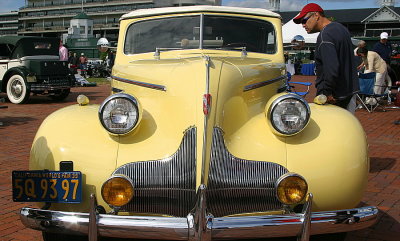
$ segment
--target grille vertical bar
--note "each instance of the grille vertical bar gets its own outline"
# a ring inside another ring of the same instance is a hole
[[[140,213],[145,213],[164,214],[174,216],[182,217],[186,216],[195,205],[196,185],[196,128],[192,127],[185,134],[182,142],[178,150],[170,157],[160,160],[137,162],[129,163],[118,168],[114,173],[125,175],[131,178],[135,188],[135,192],[133,200],[129,203],[121,208],[121,211],[128,211]]]
[[[288,172],[286,168],[278,164],[269,162],[244,160],[233,156],[228,151],[225,145],[223,137],[223,131],[218,128],[214,128],[208,185],[207,194],[208,205],[208,210],[216,217],[224,216],[233,214],[262,211],[275,210],[280,209],[282,206],[275,195],[275,181],[282,175]]]

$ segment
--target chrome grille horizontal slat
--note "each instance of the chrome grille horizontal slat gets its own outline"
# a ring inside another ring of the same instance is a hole
[[[275,181],[282,175],[288,172],[286,168],[278,164],[269,162],[244,160],[236,157],[229,153],[225,145],[223,137],[223,131],[218,128],[214,128],[209,178],[207,192],[207,206],[210,213],[217,217],[240,213],[274,210],[280,209],[282,206],[275,196]]]
[[[164,214],[174,216],[182,217],[186,216],[193,207],[195,202],[196,179],[196,128],[191,128],[185,132],[182,142],[177,152],[170,157],[160,160],[137,162],[129,163],[117,169],[113,174],[120,174],[128,176],[132,179],[135,189],[135,195],[132,201],[120,210],[141,213],[147,213]]]

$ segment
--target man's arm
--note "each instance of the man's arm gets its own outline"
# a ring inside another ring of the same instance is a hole
[[[321,58],[323,65],[323,72],[321,76],[321,81],[317,88],[319,94],[323,94],[327,96],[332,96],[337,83],[336,82],[338,78],[339,74],[339,60],[337,52],[335,47],[333,43],[325,41],[320,44],[319,50],[321,54]]]

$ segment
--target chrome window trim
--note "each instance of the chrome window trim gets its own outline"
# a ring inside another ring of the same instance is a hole
[[[283,80],[287,78],[285,75],[282,75],[278,77],[273,79],[267,80],[260,82],[252,84],[247,85],[243,88],[243,92],[249,91],[252,90],[263,87],[270,84],[274,83],[278,81]]]
[[[162,85],[160,85],[144,82],[128,79],[123,78],[115,76],[111,76],[112,79],[126,83],[135,85],[143,87],[157,90],[166,91],[166,87]]]
[[[277,51],[278,47],[277,30],[275,24],[268,20],[257,18],[253,16],[246,16],[230,15],[230,13],[222,13],[219,15],[209,14],[207,11],[203,13],[199,12],[188,12],[188,14],[183,16],[199,16],[200,20],[199,47],[194,49],[207,50],[203,48],[204,32],[204,16],[217,16],[226,17],[239,18],[251,20],[255,21],[256,20],[269,23],[273,27],[274,31],[273,30],[274,36],[274,46],[275,48],[274,53],[252,52],[251,53],[270,55],[275,55],[279,52]],[[129,24],[126,28],[127,29],[124,35],[123,44],[124,44],[123,49],[123,54],[126,56],[132,56],[151,53],[151,52],[136,53],[126,54],[125,49],[126,39],[128,30],[134,25],[138,23],[154,20],[176,18],[182,17],[182,15],[170,16],[160,15],[162,16],[146,16],[146,19],[142,19],[138,21],[135,21]],[[233,50],[225,49],[224,51],[237,51]],[[191,50],[189,49],[180,49],[183,50]],[[246,50],[246,53],[250,51]],[[156,53],[156,48],[155,51]]]

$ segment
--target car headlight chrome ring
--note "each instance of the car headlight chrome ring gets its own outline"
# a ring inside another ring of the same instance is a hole
[[[293,94],[289,94],[278,97],[272,104],[268,112],[268,118],[272,126],[278,135],[290,136],[298,133],[304,129],[309,122],[310,114],[310,108],[308,104],[304,99],[297,95]]]
[[[108,204],[113,207],[120,207],[129,203],[132,199],[134,195],[134,187],[132,181],[126,176],[119,175],[110,177],[107,181],[103,183],[101,190],[102,197],[104,201]]]
[[[128,133],[135,129],[139,121],[140,115],[141,115],[139,105],[137,99],[130,95],[123,93],[119,93],[110,96],[103,102],[99,110],[99,118],[101,123],[106,130],[112,134],[123,135]]]
[[[291,205],[300,203],[306,196],[308,191],[308,185],[303,177],[295,173],[287,173],[278,178],[275,185],[276,191],[276,196],[280,202],[286,205]]]

